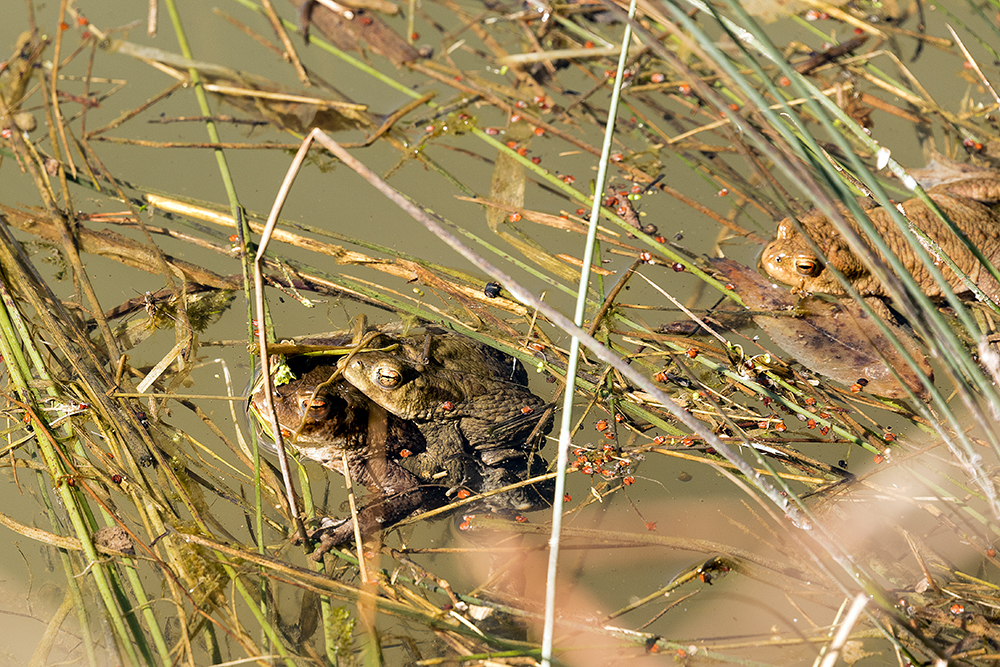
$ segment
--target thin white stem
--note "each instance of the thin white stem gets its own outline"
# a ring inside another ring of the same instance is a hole
[[[296,497],[273,398],[264,315],[264,305],[263,262],[265,252],[288,194],[312,143],[320,135],[324,136],[321,130],[314,129],[304,140],[286,174],[263,230],[254,263],[255,308],[259,354],[259,359],[264,380],[262,385],[269,412],[271,427],[290,511],[301,538],[306,538]]]
[[[833,667],[839,659],[841,650],[845,644],[869,600],[865,593],[858,593],[854,598],[850,607],[845,615],[837,632],[830,643],[826,648],[826,653],[820,667]]]
[[[558,451],[547,574],[543,636],[541,654],[543,667],[550,667],[553,649],[559,550],[566,475],[572,426],[573,401],[575,393],[575,382],[581,339],[574,334],[570,347],[565,387]],[[599,165],[595,184],[587,238],[583,259],[574,322],[577,327],[582,327],[587,303],[587,294],[604,189],[606,181],[622,83],[628,56],[628,48],[632,33],[630,24],[626,24],[622,42]],[[630,0],[629,19],[635,18],[636,0]]]

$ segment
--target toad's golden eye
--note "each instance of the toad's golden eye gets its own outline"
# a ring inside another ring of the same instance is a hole
[[[373,371],[373,379],[376,384],[384,388],[391,389],[397,387],[402,382],[402,376],[398,369],[392,367],[387,365],[377,365]]]
[[[309,397],[304,397],[300,402],[300,407],[310,410],[324,410],[327,406],[327,400],[322,397],[317,397],[313,398]]]
[[[809,277],[816,277],[822,272],[822,266],[816,259],[798,258],[795,263],[795,270],[801,275]]]
[[[307,392],[297,397],[297,401],[300,415],[307,416],[311,419],[317,419],[323,417],[328,409],[328,401],[326,397],[322,396],[313,397],[312,392]]]

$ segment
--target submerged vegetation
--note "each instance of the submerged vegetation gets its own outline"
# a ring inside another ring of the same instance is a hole
[[[4,366],[4,499],[0,522],[21,541],[45,544],[46,564],[62,573],[60,594],[33,655],[33,665],[74,658],[90,664],[606,664],[643,655],[688,664],[991,664],[1000,657],[997,465],[1000,461],[1000,361],[995,296],[940,274],[943,252],[911,229],[893,200],[921,199],[921,220],[943,213],[896,156],[937,155],[995,170],[1000,159],[999,98],[983,64],[997,60],[1000,34],[978,6],[868,4],[643,2],[630,13],[613,3],[352,2],[336,11],[321,3],[280,7],[244,0],[211,14],[201,4],[123,27],[120,7],[102,21],[81,2],[40,9],[27,0],[20,36],[0,68],[0,157],[5,187],[0,205],[0,343]],[[570,383],[574,410],[559,409],[545,459],[554,461],[562,418],[562,477],[552,510],[510,520],[475,511],[475,496],[408,517],[380,539],[311,560],[307,532],[322,518],[358,511],[343,479],[293,456],[279,465],[245,421],[245,390],[261,353],[316,352],[300,337],[348,327],[355,312],[408,331],[430,326],[457,331],[522,360],[540,402],[556,404]],[[775,287],[752,271],[778,220],[816,208],[880,285],[859,295],[850,276],[837,275],[839,301]],[[216,36],[189,40],[182,26],[228,24],[259,71],[283,72],[281,81],[212,61]],[[928,267],[917,283],[890,250]],[[308,15],[310,47],[303,48],[301,17]],[[863,213],[879,205],[878,229]]]

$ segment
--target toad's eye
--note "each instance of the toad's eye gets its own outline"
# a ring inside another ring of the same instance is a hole
[[[822,272],[822,266],[816,259],[805,259],[801,258],[796,260],[795,265],[796,272],[801,275],[809,277],[816,277]]]
[[[380,365],[374,368],[373,373],[373,379],[376,384],[387,389],[391,389],[396,387],[402,383],[402,375],[398,370],[390,366]]]
[[[304,413],[309,411],[322,412],[327,408],[328,404],[327,399],[321,396],[314,397],[310,394],[299,398],[299,406],[300,412]]]

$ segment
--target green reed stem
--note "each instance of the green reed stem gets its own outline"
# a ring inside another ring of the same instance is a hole
[[[565,385],[558,448],[554,496],[545,599],[545,618],[541,651],[543,667],[550,667],[553,655],[556,597],[560,541],[566,478],[571,440],[574,391],[574,382],[567,381]],[[626,25],[608,113],[603,146],[592,198],[590,220],[583,258],[574,319],[576,327],[582,327],[587,308],[591,266],[595,252],[597,230],[602,208],[603,193],[605,189],[621,91],[631,34],[631,27]],[[567,367],[567,380],[576,378],[580,354],[581,339],[574,334],[571,342]],[[634,19],[636,8],[636,0],[630,0],[629,17]],[[521,158],[516,152],[511,151],[512,155]]]

